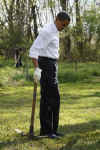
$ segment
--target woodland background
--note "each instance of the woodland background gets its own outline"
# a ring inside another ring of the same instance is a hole
[[[44,24],[47,23],[51,22],[59,11],[64,10],[70,15],[71,19],[71,23],[68,29],[67,29],[60,33],[60,59],[62,60],[66,60],[71,62],[75,62],[76,64],[81,61],[83,62],[90,61],[94,61],[99,62],[100,52],[100,3],[97,3],[96,0],[90,0],[92,1],[86,0],[32,0],[0,0],[0,55],[3,55],[6,59],[13,58],[15,53],[15,48],[19,48],[23,49],[23,52],[24,56],[28,56],[29,49],[34,40],[38,34],[39,31]]]

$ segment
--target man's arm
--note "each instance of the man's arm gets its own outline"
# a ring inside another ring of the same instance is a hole
[[[32,58],[32,62],[33,62],[35,68],[39,67],[38,66],[38,60],[36,58]]]

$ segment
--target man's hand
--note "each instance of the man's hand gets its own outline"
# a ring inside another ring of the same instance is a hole
[[[34,81],[36,82],[40,81],[41,75],[41,71],[43,71],[39,68],[37,66],[34,72]]]

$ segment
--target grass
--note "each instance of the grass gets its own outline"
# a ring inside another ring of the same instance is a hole
[[[26,81],[24,77],[22,68],[17,69],[10,63],[4,65],[0,67],[0,79],[1,77],[0,84],[0,150],[100,150],[100,87],[100,83],[99,72],[100,65],[95,63],[91,63],[85,64],[80,63],[78,67],[78,72],[74,72],[74,68],[73,64],[69,64],[65,62],[60,64],[59,65],[59,84],[61,99],[60,119],[58,131],[64,133],[65,136],[60,139],[46,139],[31,140],[27,137],[22,137],[15,132],[15,129],[18,128],[22,130],[27,133],[29,130],[32,101],[33,85],[32,81]],[[37,102],[36,106],[35,125],[35,135],[39,134],[40,125],[39,120],[39,109],[40,89],[38,85]],[[32,68],[30,68],[30,73],[32,76]]]

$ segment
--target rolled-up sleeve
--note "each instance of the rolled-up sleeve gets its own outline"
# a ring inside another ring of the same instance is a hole
[[[30,49],[29,53],[29,57],[38,59],[38,58],[40,51],[43,51],[44,53],[43,49],[47,49],[46,48],[48,45],[50,41],[50,36],[47,30],[42,30],[36,39],[33,43]]]
[[[29,53],[29,57],[38,59],[39,53],[39,49],[34,48],[34,43],[33,43],[30,49]]]

